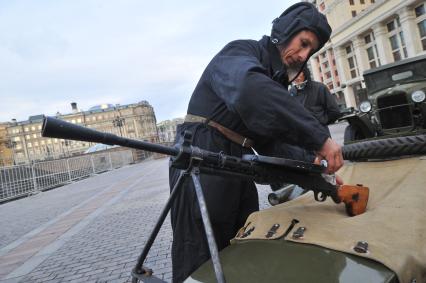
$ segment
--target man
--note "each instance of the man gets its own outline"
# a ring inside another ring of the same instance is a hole
[[[296,78],[293,82],[289,93],[296,98],[304,107],[308,109],[311,113],[323,126],[329,133],[328,125],[334,123],[338,118],[342,116],[339,109],[335,98],[329,91],[327,87],[323,83],[312,81],[309,69],[305,66],[303,70]]]
[[[315,151],[318,157],[328,161],[330,173],[339,169],[343,163],[341,148],[329,138],[328,134],[314,117],[296,100],[288,94],[288,72],[297,74],[306,63],[310,56],[321,48],[329,38],[331,29],[324,15],[320,14],[312,4],[303,2],[292,6],[273,22],[271,37],[265,36],[260,41],[248,40],[237,40],[226,45],[212,60],[203,73],[190,99],[185,123],[179,126],[177,130],[176,142],[181,144],[184,131],[189,130],[193,135],[192,145],[214,152],[219,152],[240,157],[244,154],[253,154],[252,147],[261,154],[304,160],[312,162],[315,156],[304,156],[304,150],[298,150],[296,146]],[[215,237],[219,251],[227,246],[238,230],[244,223],[248,215],[259,208],[257,191],[254,183],[237,179],[201,174],[200,178]],[[171,216],[173,235],[172,253],[173,275],[173,282],[181,282],[205,261],[209,259],[210,255],[194,188],[191,180],[187,180],[172,207]],[[170,183],[171,189],[177,180],[180,171],[170,167]]]

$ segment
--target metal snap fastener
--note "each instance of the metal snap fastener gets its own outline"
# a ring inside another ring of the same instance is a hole
[[[360,253],[367,253],[368,249],[368,243],[364,241],[359,241],[353,249],[357,252]]]
[[[304,233],[306,230],[306,228],[304,227],[300,227],[293,233],[292,238],[295,239],[299,239],[303,238],[304,234]]]

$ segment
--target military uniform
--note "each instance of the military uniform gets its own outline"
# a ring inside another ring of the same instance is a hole
[[[231,140],[216,127],[210,125],[208,121],[213,121],[230,130],[254,142],[254,147],[260,154],[312,161],[314,157],[296,146],[311,150],[319,150],[328,138],[328,134],[319,123],[297,100],[290,96],[287,90],[288,85],[286,69],[282,63],[279,52],[275,44],[284,42],[301,29],[308,29],[316,33],[320,40],[320,48],[328,39],[330,31],[324,16],[320,15],[310,3],[300,3],[289,9],[273,24],[280,29],[272,32],[271,37],[265,36],[260,40],[237,40],[226,45],[212,60],[203,73],[191,97],[187,112],[193,117],[203,117],[199,122],[188,120],[183,124],[178,126],[176,143],[182,143],[184,130],[190,130],[193,135],[192,144],[206,150],[240,157],[244,154],[253,153],[248,144],[238,144]],[[256,188],[253,182],[237,179],[200,174],[200,178],[219,251],[227,246],[238,230],[244,223],[248,215],[259,208]],[[172,258],[174,282],[181,282],[210,257],[208,246],[192,181],[188,178],[172,207],[171,214],[173,233]],[[171,189],[177,180],[180,171],[170,167],[170,183]],[[285,30],[290,26],[293,30]]]

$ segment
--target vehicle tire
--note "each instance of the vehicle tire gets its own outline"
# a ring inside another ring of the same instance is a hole
[[[389,158],[407,155],[422,154],[426,154],[426,133],[421,135],[386,138],[380,138],[352,143],[343,146],[342,150],[344,159],[347,160],[355,160]]]
[[[344,144],[346,144],[354,141],[359,140],[365,139],[364,135],[362,134],[360,130],[356,129],[358,128],[352,125],[348,125],[345,129],[344,136]]]

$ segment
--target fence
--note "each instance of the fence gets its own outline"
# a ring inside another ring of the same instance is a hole
[[[66,159],[38,162],[31,164],[3,167],[0,168],[0,202],[2,202],[41,191],[49,189],[98,173],[121,167],[134,162],[133,154],[131,150],[119,150],[74,157]]]

